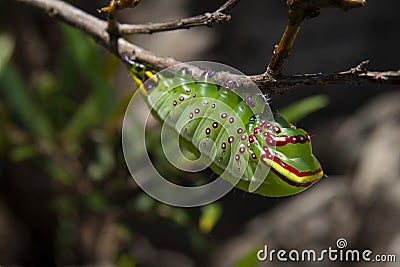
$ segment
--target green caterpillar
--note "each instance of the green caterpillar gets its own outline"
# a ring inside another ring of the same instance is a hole
[[[204,153],[213,162],[210,166],[215,172],[242,190],[267,196],[285,196],[295,194],[308,188],[323,176],[323,172],[319,162],[312,153],[311,141],[309,134],[289,123],[279,115],[275,115],[273,120],[262,113],[254,114],[252,107],[259,105],[257,99],[250,97],[243,99],[227,87],[214,85],[210,72],[206,72],[199,80],[195,81],[188,70],[184,68],[171,77],[164,76],[124,56],[123,60],[126,64],[130,73],[150,107],[154,116],[161,122],[175,128],[184,141],[186,147],[197,154]],[[178,83],[181,79],[185,83]]]

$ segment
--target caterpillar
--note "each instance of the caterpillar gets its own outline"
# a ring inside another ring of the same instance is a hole
[[[122,59],[125,63],[131,76],[138,86],[153,114],[159,121],[175,129],[188,149],[198,155],[204,153],[211,162],[210,166],[212,170],[237,187],[245,191],[271,197],[292,195],[307,189],[323,176],[321,165],[312,153],[312,149],[310,135],[305,131],[288,122],[282,117],[276,114],[272,118],[263,113],[255,111],[260,103],[255,95],[243,98],[231,90],[229,83],[225,86],[216,85],[213,81],[212,73],[204,72],[200,79],[195,80],[188,69],[183,68],[175,74],[169,75],[160,74],[141,63],[133,61],[125,55]],[[180,79],[185,82],[179,83]]]

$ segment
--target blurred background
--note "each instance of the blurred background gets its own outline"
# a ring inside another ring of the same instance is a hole
[[[270,249],[314,249],[318,251],[335,246],[337,238],[346,238],[349,249],[370,249],[376,254],[394,254],[400,262],[400,112],[400,94],[398,86],[351,86],[345,85],[296,88],[282,95],[272,95],[272,110],[279,111],[310,96],[324,95],[313,100],[310,105],[326,107],[309,115],[297,123],[312,134],[314,151],[328,177],[301,194],[283,198],[267,198],[235,190],[213,204],[199,208],[176,208],[159,203],[145,194],[133,181],[124,162],[121,143],[121,124],[126,104],[135,87],[121,63],[114,57],[80,32],[47,17],[35,9],[9,1],[0,0],[0,265],[55,266],[94,264],[104,266],[232,266],[241,267],[264,266],[320,266],[322,263],[262,263],[257,260],[256,252],[267,244]],[[347,12],[340,10],[323,10],[320,17],[306,21],[284,70],[284,74],[295,74],[346,70],[369,58],[371,70],[397,70],[400,62],[399,0],[371,1],[365,7]],[[264,73],[274,46],[278,42],[286,24],[286,1],[268,1],[248,0],[241,2],[234,10],[230,24],[147,35],[130,36],[131,41],[164,56],[172,56],[182,61],[209,60],[227,64],[247,74]],[[145,0],[135,9],[122,11],[119,18],[125,22],[140,23],[172,20],[214,10],[225,1]],[[107,1],[76,1],[68,1],[97,17],[96,9],[106,5]],[[159,165],[161,171],[187,180],[183,175],[164,163]],[[157,140],[159,125],[150,122],[149,140]],[[324,262],[324,266],[355,266],[360,263],[337,262]],[[210,172],[190,176],[193,181],[210,179]],[[367,266],[398,266],[398,263],[371,263]],[[150,153],[157,159],[157,146],[149,144]]]

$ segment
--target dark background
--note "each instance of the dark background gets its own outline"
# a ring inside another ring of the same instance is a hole
[[[344,85],[297,88],[282,95],[272,95],[272,109],[278,110],[308,96],[323,94],[329,97],[329,106],[311,114],[297,124],[312,134],[314,151],[328,177],[302,194],[284,198],[266,198],[235,190],[207,208],[180,209],[158,203],[143,193],[130,178],[122,154],[120,130],[124,103],[133,87],[133,83],[120,63],[92,41],[74,30],[46,17],[42,12],[10,1],[0,1],[0,34],[8,39],[0,39],[0,49],[5,51],[5,42],[14,44],[11,57],[0,73],[0,264],[33,265],[78,265],[85,264],[131,266],[265,266],[256,260],[255,252],[266,244],[272,249],[323,249],[336,246],[336,240],[341,237],[346,238],[351,248],[370,249],[376,253],[400,255],[399,211],[400,207],[400,97],[397,86],[354,86]],[[397,0],[371,1],[365,7],[346,12],[334,9],[322,10],[321,16],[305,22],[284,70],[285,74],[345,71],[366,59],[370,59],[369,70],[395,70],[399,68],[400,22],[398,15],[400,4]],[[216,26],[130,37],[133,42],[164,56],[172,56],[182,61],[201,60],[217,61],[234,67],[249,75],[264,72],[274,46],[278,42],[286,24],[286,7],[283,1],[267,1],[245,0],[234,9],[231,23]],[[124,10],[120,15],[121,21],[137,23],[165,21],[215,10],[224,1],[145,0],[134,10]],[[106,5],[106,1],[69,1],[97,17],[96,8]],[[326,262],[323,266],[352,266],[358,263]],[[208,231],[198,224],[208,220],[215,222]],[[287,263],[283,266],[321,266],[309,263]],[[390,263],[376,263],[368,266],[398,266]]]

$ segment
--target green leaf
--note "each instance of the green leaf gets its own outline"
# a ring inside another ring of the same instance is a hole
[[[76,216],[78,211],[76,209],[77,202],[71,197],[67,196],[59,196],[54,198],[51,204],[52,209],[57,212],[62,214],[66,214],[69,216],[75,215]]]
[[[1,34],[0,37],[0,75],[5,68],[9,61],[14,50],[14,42],[13,38],[8,35],[4,34]]]
[[[37,153],[36,148],[32,145],[19,145],[21,146],[17,146],[12,149],[10,155],[11,160],[16,161],[16,162],[26,160],[32,158],[37,155]]]
[[[1,33],[0,38],[0,99],[3,98],[6,104],[16,115],[17,119],[21,123],[37,137],[40,139],[50,139],[52,135],[52,127],[50,123],[39,108],[35,104],[28,92],[28,89],[24,83],[22,78],[15,67],[9,62],[14,49],[14,40],[9,36]],[[20,154],[21,151],[17,152],[17,158],[26,156],[26,149],[24,153]]]
[[[88,174],[93,180],[98,181],[103,179],[112,171],[116,164],[111,144],[106,140],[102,139],[97,143],[96,150],[96,157],[95,161],[91,162],[88,168]]]
[[[110,206],[105,196],[100,193],[96,192],[95,192],[91,194],[86,198],[86,203],[88,207],[91,211],[98,211],[96,212],[106,211],[109,207]]]
[[[117,261],[117,266],[120,267],[134,267],[136,266],[136,262],[132,256],[126,253],[119,256],[119,257]]]
[[[47,160],[41,165],[46,172],[54,179],[57,181],[66,185],[73,185],[76,181],[76,180],[68,170],[60,166],[49,160]]]
[[[287,120],[291,122],[296,122],[300,120],[310,114],[316,111],[325,107],[329,104],[329,100],[328,96],[324,95],[318,95],[314,96],[308,97],[294,103],[280,111],[279,114]]]
[[[65,49],[61,64],[62,68],[70,74],[63,77],[66,81],[67,87],[63,89],[71,92],[78,98],[73,108],[74,112],[71,119],[67,122],[63,130],[63,136],[70,151],[77,151],[80,147],[80,140],[94,128],[102,126],[109,120],[117,105],[117,99],[115,91],[109,84],[109,75],[107,75],[105,68],[106,62],[94,41],[88,38],[78,31],[66,26],[62,27],[66,39],[68,40],[68,45]],[[78,76],[83,82],[76,82]],[[87,96],[82,99],[82,94]]]
[[[148,212],[149,211],[155,207],[156,201],[151,197],[144,193],[141,193],[140,195],[136,197],[136,198],[131,205],[134,211],[144,212]]]
[[[52,126],[48,119],[36,105],[32,100],[32,98],[28,92],[28,89],[25,85],[22,78],[16,69],[10,63],[0,75],[0,88],[3,88],[0,92],[4,97],[6,103],[14,113],[17,119],[26,129],[31,131],[39,140],[52,140],[53,132]]]
[[[214,227],[219,220],[222,214],[222,207],[217,203],[212,203],[202,208],[202,213],[199,220],[199,228],[202,233],[209,233]]]
[[[258,266],[259,260],[258,262],[257,253],[259,249],[260,248],[256,248],[251,250],[240,258],[237,262],[233,264],[233,267],[254,267]]]

